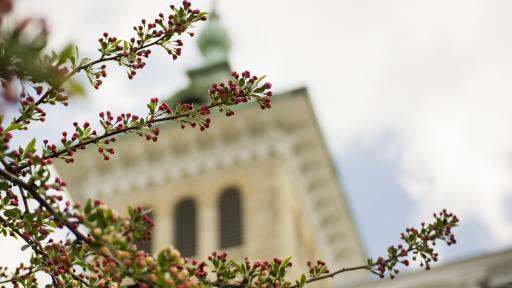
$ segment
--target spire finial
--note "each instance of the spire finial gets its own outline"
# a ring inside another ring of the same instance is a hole
[[[209,15],[209,19],[211,20],[216,19],[217,21],[219,17],[218,10],[218,1],[216,0],[212,0],[211,5],[210,13]]]

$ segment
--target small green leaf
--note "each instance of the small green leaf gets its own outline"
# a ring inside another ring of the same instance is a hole
[[[66,62],[68,60],[66,59],[71,59],[74,55],[75,57],[75,49],[74,45],[70,44],[66,46],[59,55],[58,65],[60,65]]]
[[[115,41],[113,44],[112,42],[112,47],[114,47],[114,48],[118,46],[121,42],[123,40],[119,40]]]
[[[22,127],[22,124],[18,123],[12,123],[11,125],[4,130],[4,132],[7,132],[5,133],[12,131],[12,130],[16,130]]]
[[[33,138],[28,144],[25,149],[25,153],[32,153],[36,151],[35,146],[36,142],[36,138]]]
[[[265,87],[261,86],[262,87],[259,87],[254,90],[254,93],[263,93],[261,92],[265,91]]]
[[[254,85],[257,86],[258,86],[258,85],[262,80],[266,78],[266,75],[262,75],[264,76],[259,77],[255,83]]]
[[[17,214],[15,210],[13,209],[9,210],[5,210],[4,215],[7,217],[12,218],[16,218],[17,216]]]
[[[82,60],[81,58],[80,65],[81,66],[85,65],[92,61],[91,58],[83,58]]]
[[[0,183],[0,190],[5,191],[9,188],[9,184],[7,182],[3,181],[1,182]]]
[[[76,81],[68,80],[66,83],[66,88],[72,96],[73,95],[80,96],[84,96],[85,94],[85,89],[82,84]]]
[[[85,214],[89,214],[91,212],[92,208],[92,200],[90,199],[88,199],[85,206],[84,211]]]

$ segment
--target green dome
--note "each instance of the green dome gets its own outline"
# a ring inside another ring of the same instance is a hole
[[[213,2],[213,8],[206,26],[201,32],[198,38],[198,45],[204,58],[204,62],[201,66],[187,70],[188,77],[190,81],[189,85],[169,98],[167,102],[172,108],[178,103],[195,103],[199,105],[208,104],[210,100],[208,94],[208,90],[213,82],[223,82],[228,80],[232,71],[228,59],[228,54],[230,46],[230,40],[226,29],[221,24],[218,15],[215,10],[215,2]]]
[[[219,17],[215,10],[213,10],[209,17],[207,25],[203,30],[199,36],[198,43],[200,49],[203,56],[205,60],[206,64],[218,62],[227,60],[228,56],[229,49],[231,45],[229,37],[226,29],[221,25]]]

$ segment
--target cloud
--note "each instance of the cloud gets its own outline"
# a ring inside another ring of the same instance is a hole
[[[512,48],[511,19],[506,14],[512,3],[501,1],[480,2],[476,1],[316,1],[315,6],[323,13],[311,13],[310,2],[278,3],[270,2],[224,1],[226,10],[224,18],[237,37],[233,57],[236,62],[268,72],[276,87],[286,88],[307,83],[330,148],[339,159],[345,159],[354,145],[379,143],[381,134],[391,132],[396,138],[395,146],[391,148],[398,163],[395,179],[415,202],[416,219],[426,219],[435,209],[448,208],[468,219],[468,226],[477,221],[489,232],[484,232],[490,245],[489,250],[510,246],[512,242],[512,224],[506,213],[505,198],[511,196],[512,115],[509,111],[512,103],[511,75],[512,59],[509,52]],[[242,19],[239,11],[251,11],[250,15]],[[259,21],[263,14],[267,21]]]
[[[512,243],[512,223],[507,213],[512,191],[511,163],[512,147],[512,89],[510,83],[512,76],[512,40],[510,12],[512,1],[369,1],[290,1],[224,1],[219,2],[219,9],[233,40],[232,58],[234,67],[267,74],[277,91],[307,84],[330,149],[340,160],[348,156],[356,143],[378,144],[383,132],[394,134],[395,141],[385,153],[393,153],[393,185],[398,183],[414,201],[418,219],[424,219],[434,210],[445,207],[460,214],[463,226],[465,217],[489,232],[485,236],[493,248],[508,246]],[[118,35],[127,35],[129,28],[141,15],[150,18],[168,4],[157,1],[143,4],[139,1],[110,2],[100,1],[36,1],[20,0],[20,13],[29,14],[35,11],[48,16],[54,32],[53,45],[62,47],[70,38],[80,44],[84,53],[94,53],[97,36],[105,30]],[[163,58],[155,57],[154,69],[149,65],[137,81],[125,81],[121,72],[112,69],[113,78],[100,90],[62,119],[49,123],[50,127],[74,118],[89,119],[105,107],[113,107],[116,111],[133,110],[142,111],[144,99],[166,95],[186,83],[182,70],[200,62],[197,50],[192,44],[181,62],[166,66]]]

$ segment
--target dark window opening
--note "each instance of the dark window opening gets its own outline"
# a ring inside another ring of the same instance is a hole
[[[236,188],[228,188],[221,194],[219,203],[220,223],[220,248],[227,248],[240,245],[242,244],[242,226],[241,203],[240,191]]]
[[[176,207],[175,216],[175,239],[176,247],[181,253],[185,257],[190,257],[196,255],[197,238],[197,227],[196,204],[193,199],[185,199],[178,203]]]

